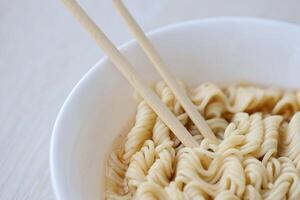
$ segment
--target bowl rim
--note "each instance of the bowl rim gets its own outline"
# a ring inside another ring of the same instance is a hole
[[[91,67],[75,85],[70,92],[61,107],[58,113],[53,126],[50,142],[49,159],[49,164],[51,184],[53,189],[55,198],[60,200],[62,197],[60,190],[61,190],[58,186],[58,169],[55,168],[56,158],[55,150],[57,146],[58,136],[58,126],[61,122],[67,106],[72,99],[74,95],[80,87],[81,84],[86,81],[91,74],[93,74],[96,68],[101,68],[106,67],[102,64],[109,59],[105,55]],[[264,23],[283,26],[300,29],[300,26],[294,23],[281,20],[277,19],[272,19],[256,17],[238,16],[220,16],[218,17],[214,17],[204,18],[178,22],[155,29],[146,33],[149,37],[153,36],[182,27],[189,26],[201,23],[224,22],[247,22]],[[131,39],[117,47],[121,51],[136,42],[135,39]]]

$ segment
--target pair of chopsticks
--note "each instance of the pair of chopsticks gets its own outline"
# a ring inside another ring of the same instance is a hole
[[[165,124],[186,147],[197,147],[198,145],[196,141],[187,130],[180,122],[160,99],[142,80],[137,74],[130,63],[106,36],[103,32],[90,18],[76,1],[77,0],[61,0],[66,7],[86,30],[95,40],[99,46],[128,81],[137,91]],[[142,48],[173,93],[196,126],[204,137],[210,139],[213,143],[218,143],[218,140],[199,112],[197,110],[189,98],[188,98],[183,89],[172,75],[167,69],[162,59],[142,30],[124,5],[121,0],[113,0],[114,5],[127,24],[129,28]]]

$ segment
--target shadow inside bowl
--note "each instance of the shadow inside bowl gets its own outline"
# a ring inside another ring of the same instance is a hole
[[[246,18],[213,18],[182,23],[166,27],[153,32],[149,36],[170,68],[179,80],[183,80],[188,84],[193,85],[208,81],[215,82],[223,84],[234,81],[244,80],[259,84],[299,88],[300,82],[299,76],[300,72],[300,30],[298,26],[285,23],[267,20]],[[132,99],[133,91],[131,87],[109,61],[103,59],[93,67],[75,87],[64,104],[57,118],[52,136],[50,161],[52,180],[57,199],[66,200],[98,200],[103,198],[104,192],[104,178],[106,157],[111,150],[113,141],[118,135],[125,132],[132,123],[132,119],[136,110],[136,102]],[[128,42],[121,48],[141,76],[151,84],[158,79],[157,74],[135,42]]]

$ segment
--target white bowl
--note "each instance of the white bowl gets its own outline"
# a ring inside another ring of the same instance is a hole
[[[205,81],[224,82],[239,80],[247,80],[255,83],[297,88],[300,84],[300,30],[298,26],[286,23],[260,19],[242,18],[214,18],[210,19],[191,21],[166,27],[152,32],[149,36],[174,74],[180,79],[190,84],[198,84]],[[105,158],[110,151],[113,140],[121,133],[127,130],[135,113],[136,105],[132,97],[133,91],[128,83],[105,57],[95,65],[82,79],[75,87],[65,102],[57,118],[53,132],[51,145],[50,162],[53,187],[58,200],[98,200],[103,198]],[[122,51],[132,62],[141,76],[150,83],[158,79],[157,74],[136,43],[131,41],[121,47]]]

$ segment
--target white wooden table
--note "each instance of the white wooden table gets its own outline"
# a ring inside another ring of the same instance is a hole
[[[35,200],[54,199],[49,173],[49,145],[51,133],[55,118],[66,97],[76,83],[103,54],[94,43],[61,5],[59,1],[48,1],[28,0],[24,1],[10,0],[0,0],[0,7],[0,200]],[[211,16],[234,15],[253,16],[279,19],[300,24],[300,0],[228,0],[224,1],[218,0],[143,0],[126,0],[125,2],[144,29],[149,30],[180,21]],[[110,0],[81,0],[82,4],[116,44],[121,44],[131,37],[119,18],[113,10]]]

